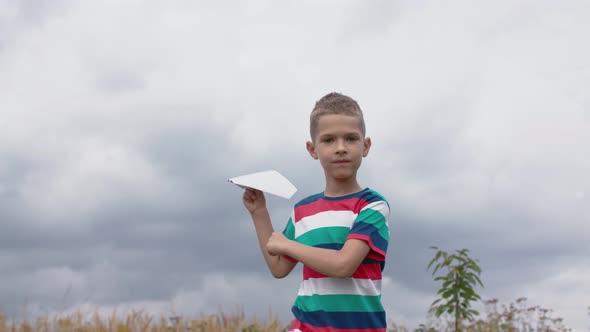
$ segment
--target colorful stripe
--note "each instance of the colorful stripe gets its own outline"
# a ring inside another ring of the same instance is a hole
[[[298,263],[299,262],[295,259],[289,256],[285,255],[281,256],[280,257],[294,263]]]
[[[343,295],[321,295],[316,294],[309,296],[298,296],[295,305],[299,310],[307,312],[325,310],[323,311],[336,312],[348,312],[352,311],[357,312],[365,312],[384,311],[383,307],[381,303],[381,296]]]
[[[366,210],[372,210],[380,212],[384,217],[390,216],[389,215],[389,206],[383,201],[376,201],[378,202],[373,202],[369,204],[368,204],[361,209],[361,213]]]
[[[293,224],[293,219],[291,218],[289,218],[288,222],[283,232],[283,233],[287,239],[294,240],[295,238],[295,227]]]
[[[350,233],[350,228],[346,227],[324,227],[326,228],[312,230],[295,239],[296,241],[305,245],[314,246],[314,247],[330,243],[344,243],[347,237]]]
[[[350,278],[337,278],[322,274],[306,266],[303,267],[303,277],[296,300],[292,308],[295,320],[292,326],[292,331],[349,332],[386,332],[386,317],[381,302],[382,271],[385,265],[385,258],[390,236],[387,221],[390,211],[389,205],[385,199],[375,191],[367,188],[361,192],[341,197],[326,197],[322,193],[310,196],[297,203],[283,232],[286,237],[305,245],[330,250],[341,250],[347,240],[352,239],[364,241],[372,248]],[[291,257],[282,256],[286,259],[294,261]]]
[[[384,311],[370,312],[338,312],[316,311],[307,312],[299,309],[295,306],[293,306],[292,311],[297,319],[303,323],[309,324],[313,326],[328,326],[340,329],[366,329],[383,328],[387,326],[385,313]]]
[[[322,192],[317,194],[309,196],[295,204],[295,208],[312,203],[322,198],[323,196]]]
[[[362,240],[367,242],[371,248],[373,250],[384,256],[386,252],[388,244],[388,239],[383,238],[378,231],[375,226],[362,222],[357,222],[353,226],[348,235],[346,239],[357,239]]]
[[[297,223],[302,219],[311,216],[313,216],[318,213],[326,211],[348,211],[353,213],[358,214],[362,208],[367,204],[367,202],[357,197],[339,201],[331,201],[323,199],[320,199],[314,202],[304,205],[295,208],[295,223]]]
[[[345,294],[352,295],[357,295],[376,296],[381,294],[381,280],[380,280],[345,278],[325,277],[327,278],[312,278],[304,280],[302,282],[299,289],[298,296],[310,296],[315,294],[322,295],[341,295]]]
[[[389,240],[389,230],[387,226],[386,219],[385,215],[383,214],[385,211],[373,209],[365,209],[359,213],[355,220],[355,224],[358,223],[365,223],[374,226],[377,230],[379,234],[383,238],[387,241]],[[379,204],[386,208],[384,203]],[[379,205],[374,208],[380,209]],[[351,230],[354,231],[354,228]]]
[[[368,257],[379,260],[384,260],[385,258],[386,252],[376,244],[370,236],[363,234],[351,234],[347,237],[347,241],[349,239],[355,239],[364,241],[368,243],[370,247],[373,252],[371,252],[366,256]],[[374,240],[378,240],[380,239],[376,239]],[[372,253],[374,252],[375,254]]]
[[[381,263],[362,263],[353,274],[350,278],[358,279],[362,279],[381,280],[382,276]],[[324,278],[329,277],[308,267],[304,265],[303,272],[303,279],[306,280],[312,278]]]
[[[357,215],[351,211],[347,210],[338,211],[330,210],[331,211],[320,212],[313,216],[300,219],[294,226],[295,233],[294,234],[295,238],[297,238],[308,232],[319,228],[339,226],[340,227],[346,227],[350,230]]]
[[[369,188],[367,188],[359,192],[344,196],[338,197],[330,197],[326,196],[322,193],[311,195],[295,204],[295,208],[312,203],[321,199],[332,201],[340,201],[352,198],[361,198],[365,199],[369,203],[376,201],[386,201],[385,198],[375,191]]]
[[[318,332],[386,332],[386,327],[381,328],[369,329],[339,329],[327,326],[318,327],[303,323],[296,319],[292,323],[289,332],[311,332],[309,331]]]
[[[295,229],[293,221],[293,217],[290,217],[284,230],[283,229],[283,233],[287,239],[292,240],[296,239],[295,238]],[[281,257],[291,262],[296,263],[298,261],[289,256],[283,255]]]

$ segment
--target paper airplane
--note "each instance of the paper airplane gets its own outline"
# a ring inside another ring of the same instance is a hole
[[[257,189],[264,192],[288,199],[292,197],[297,190],[295,186],[291,182],[278,172],[274,170],[268,170],[266,171],[258,172],[231,178],[228,181],[235,184],[240,187]]]

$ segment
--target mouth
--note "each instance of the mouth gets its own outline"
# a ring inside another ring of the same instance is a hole
[[[337,160],[339,161],[334,161],[334,163],[339,164],[343,164],[351,162],[348,160]]]

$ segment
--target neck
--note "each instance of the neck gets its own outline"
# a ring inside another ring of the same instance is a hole
[[[324,195],[330,197],[334,197],[343,196],[355,193],[360,191],[363,189],[357,182],[356,177],[351,179],[341,180],[331,179],[327,179],[325,188]]]

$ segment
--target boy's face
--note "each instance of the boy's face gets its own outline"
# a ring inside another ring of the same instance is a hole
[[[307,150],[314,159],[319,159],[325,173],[326,177],[335,180],[347,180],[355,177],[363,158],[368,154],[371,144],[370,138],[365,138],[361,131],[358,118],[353,116],[337,114],[327,114],[321,116],[318,120],[317,131],[314,133],[313,142],[307,142]]]

